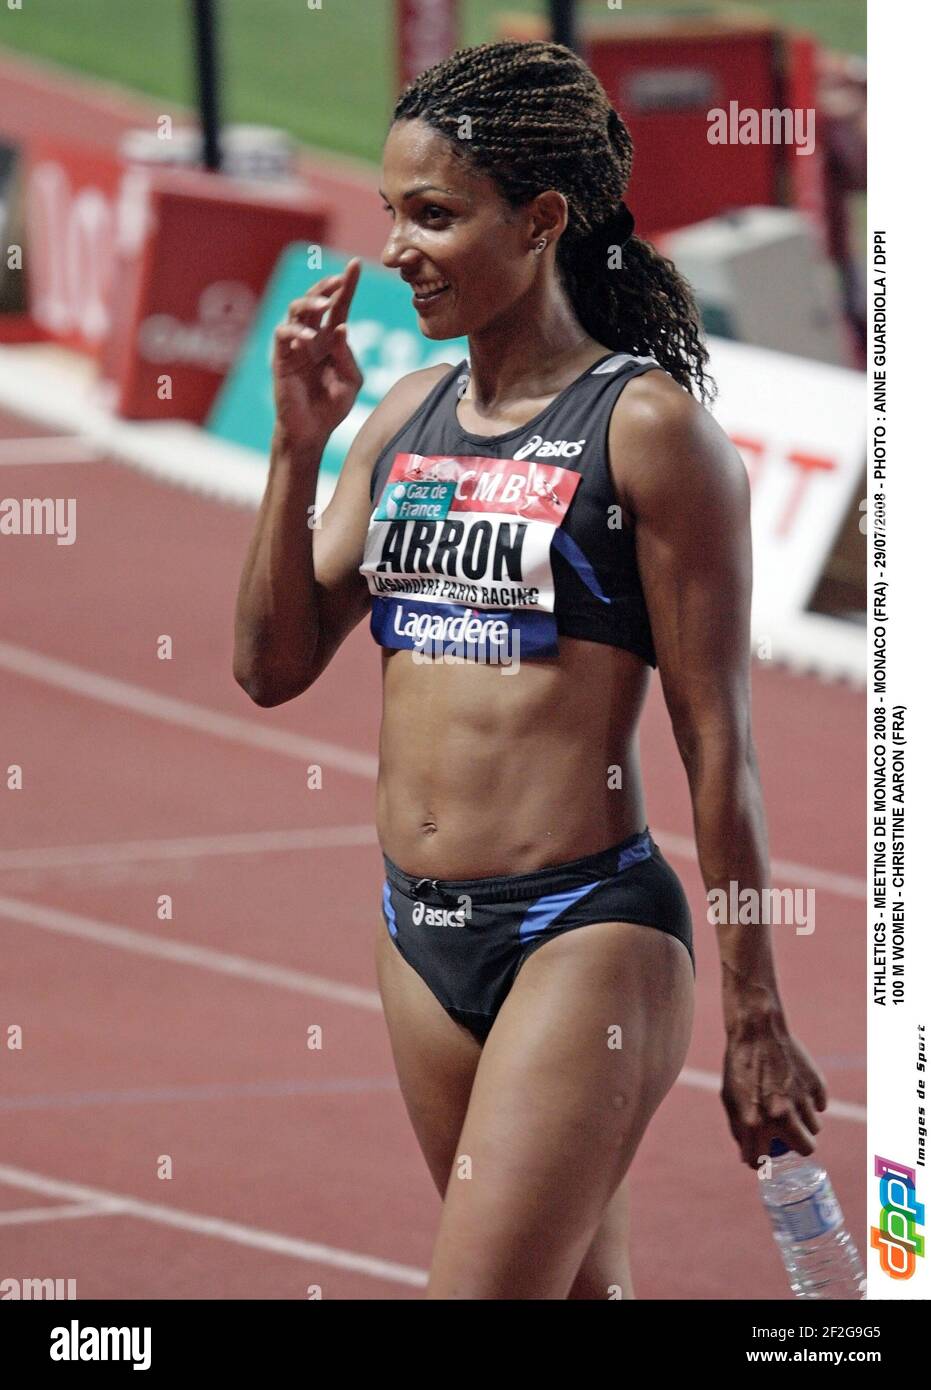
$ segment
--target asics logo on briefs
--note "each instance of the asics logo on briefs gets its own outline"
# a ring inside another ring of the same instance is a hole
[[[466,908],[452,909],[440,909],[426,907],[424,903],[418,901],[413,907],[411,916],[412,922],[416,925],[423,923],[429,926],[465,926]]]
[[[546,441],[539,435],[534,435],[527,443],[514,453],[513,458],[518,461],[535,454],[538,458],[562,458],[577,457],[581,452],[586,440],[572,441],[559,440],[551,441]]]

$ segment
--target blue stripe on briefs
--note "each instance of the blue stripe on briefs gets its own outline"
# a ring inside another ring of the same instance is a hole
[[[519,929],[519,940],[524,941],[543,932],[555,918],[606,881],[602,879],[599,883],[584,885],[580,888],[544,896],[536,900],[527,911]],[[652,843],[649,831],[645,831],[638,839],[628,846],[619,851],[616,871],[620,872],[634,864],[650,858],[652,853]]]
[[[649,832],[645,832],[639,839],[619,853],[617,867],[618,872],[628,867],[634,863],[639,862],[650,857],[652,853],[652,845]]]
[[[391,901],[390,883],[386,879],[383,886],[382,903],[387,925],[390,933],[393,937],[397,936],[398,929],[397,926],[396,914]]]
[[[519,930],[519,939],[523,941],[545,930],[556,917],[599,886],[598,882],[576,889],[541,897],[534,902],[526,913]]]
[[[552,539],[552,545],[572,567],[595,597],[604,603],[611,604],[611,599],[602,590],[591,564],[577,543],[558,526]]]

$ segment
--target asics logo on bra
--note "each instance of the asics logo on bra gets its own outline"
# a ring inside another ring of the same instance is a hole
[[[539,435],[534,435],[527,443],[514,453],[513,458],[518,461],[535,454],[538,458],[563,458],[576,457],[581,453],[586,440],[572,441],[559,440],[551,441],[546,441]]]
[[[412,912],[412,922],[416,925],[423,923],[429,926],[465,926],[465,907],[454,910],[430,908],[420,901],[414,905]]]

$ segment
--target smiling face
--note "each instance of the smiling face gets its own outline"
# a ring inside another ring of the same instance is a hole
[[[384,147],[382,192],[392,225],[382,257],[384,266],[398,271],[410,283],[421,330],[427,338],[445,339],[477,333],[512,308],[533,282],[536,257],[530,252],[533,218],[531,210],[513,210],[501,195],[491,177],[471,168],[445,137],[421,120],[398,120],[391,128]]]

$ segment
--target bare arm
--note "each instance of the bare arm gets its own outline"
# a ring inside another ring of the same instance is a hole
[[[348,346],[345,322],[361,265],[354,259],[340,275],[325,277],[289,306],[288,320],[276,329],[272,367],[276,408],[276,420],[267,483],[256,526],[244,565],[237,599],[233,669],[235,678],[257,704],[274,705],[294,697],[310,684],[321,633],[310,516],[316,492],[321,457],[330,434],[349,413],[363,380]]]
[[[234,677],[256,703],[267,707],[296,697],[313,683],[341,643],[364,614],[368,597],[366,585],[358,573],[367,519],[368,483],[364,468],[368,452],[361,430],[344,464],[334,495],[314,530],[309,523],[315,499],[322,448],[319,444],[290,441],[275,429],[267,485],[241,576],[236,612]]]
[[[667,376],[654,371],[632,382],[620,398],[611,425],[611,453],[619,499],[636,520],[637,556],[652,626],[664,696],[689,783],[698,856],[705,887],[716,903],[730,901],[729,886],[756,891],[758,904],[769,881],[769,858],[763,801],[750,718],[750,637],[751,555],[748,480],[741,458],[709,414]],[[790,1036],[779,994],[769,924],[740,925],[724,913],[716,930],[721,963],[724,1022],[728,1040],[723,1098],[744,1161],[753,1166],[775,1136],[799,1152],[811,1154],[820,1124],[816,1111],[826,1106],[825,1083],[802,1047]]]

